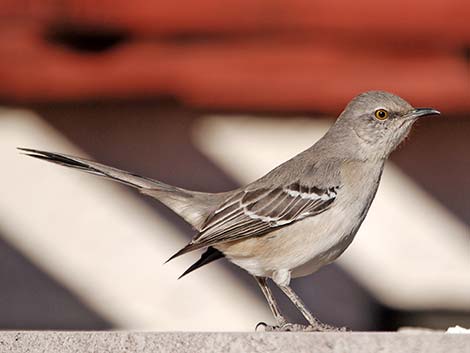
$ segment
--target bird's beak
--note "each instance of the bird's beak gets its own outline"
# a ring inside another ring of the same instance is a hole
[[[422,117],[436,115],[440,115],[440,113],[438,110],[431,108],[416,108],[407,114],[409,118],[414,119],[420,118]]]

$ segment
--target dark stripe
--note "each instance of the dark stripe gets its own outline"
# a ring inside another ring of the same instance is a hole
[[[264,208],[260,210],[264,216],[268,215],[274,218],[277,217],[276,211],[277,212],[283,211],[281,210],[275,210],[280,206],[278,205],[283,205],[286,199],[291,197],[286,192],[282,192],[271,202]],[[254,208],[252,211],[255,212]]]
[[[298,197],[297,199],[289,208],[282,216],[281,214],[280,220],[284,220],[285,221],[289,220],[291,221],[295,219],[296,214],[306,206],[309,202]]]
[[[253,212],[257,213],[269,206],[274,202],[281,196],[282,198],[283,192],[280,188],[276,188],[269,192],[266,196],[262,198],[257,200],[246,207],[249,210]]]
[[[321,195],[325,193],[325,190],[323,189],[318,188],[314,186],[309,189],[311,190],[310,193],[314,192],[312,193],[314,193],[321,196]]]
[[[288,186],[288,190],[289,188],[290,190],[300,192],[301,190],[301,185],[297,182],[293,183]]]

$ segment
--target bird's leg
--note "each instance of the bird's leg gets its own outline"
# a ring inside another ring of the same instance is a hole
[[[284,293],[298,309],[309,323],[312,327],[319,327],[321,326],[321,322],[313,316],[313,315],[303,302],[299,296],[287,285],[278,285],[279,287]]]
[[[316,318],[313,315],[298,295],[287,285],[278,285],[278,286],[298,309],[309,323],[309,327],[301,327],[300,330],[305,331],[317,331],[321,332],[336,331],[346,331],[346,328],[339,328],[325,324],[320,321]]]
[[[263,293],[268,303],[274,317],[277,323],[278,327],[282,327],[286,325],[288,323],[287,322],[286,318],[282,315],[273,295],[272,292],[267,283],[267,279],[265,277],[261,277],[255,276],[255,278]]]

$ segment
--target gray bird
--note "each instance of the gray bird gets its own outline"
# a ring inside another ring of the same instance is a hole
[[[137,188],[141,192],[159,200],[193,226],[197,233],[189,243],[168,260],[194,250],[206,249],[200,259],[187,270],[182,276],[221,257],[225,257],[254,276],[268,302],[277,324],[273,326],[265,325],[267,330],[301,330],[322,331],[339,330],[316,319],[289,285],[291,278],[309,275],[339,257],[351,243],[366,215],[377,191],[385,161],[389,155],[406,137],[415,121],[420,117],[441,114],[437,110],[429,108],[415,108],[398,96],[382,91],[371,91],[359,95],[350,102],[327,133],[311,147],[280,165],[259,179],[245,186],[229,192],[209,193],[190,191],[131,173],[80,158],[57,153],[21,148],[27,155],[109,178]],[[290,324],[282,314],[267,283],[267,279],[271,279],[297,307],[310,325]]]

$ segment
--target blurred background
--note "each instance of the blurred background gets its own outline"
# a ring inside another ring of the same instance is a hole
[[[391,156],[375,201],[354,242],[339,261],[310,276],[294,280],[293,286],[322,321],[359,330],[393,330],[405,326],[441,328],[457,325],[470,327],[470,2],[463,0],[376,1],[274,0],[187,0],[174,2],[62,0],[2,0],[0,10],[0,329],[55,329],[232,330],[252,330],[259,321],[273,322],[262,294],[251,276],[222,259],[180,280],[176,279],[199,255],[192,253],[163,266],[163,262],[195,235],[190,227],[157,202],[115,183],[21,156],[14,148],[21,146],[79,155],[186,188],[204,191],[225,191],[251,181],[315,142],[353,96],[365,90],[380,89],[398,94],[416,106],[430,106],[440,110],[443,116],[420,121],[405,144]],[[279,292],[275,291],[291,320],[302,318]]]

